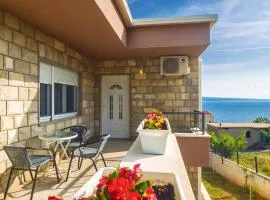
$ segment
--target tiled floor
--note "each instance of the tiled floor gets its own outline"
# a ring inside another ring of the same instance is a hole
[[[69,177],[69,179],[66,183],[63,179],[58,185],[57,181],[55,171],[50,169],[44,172],[40,172],[37,181],[33,200],[47,200],[49,195],[57,195],[62,197],[66,200],[70,200],[77,190],[81,187],[92,177],[95,172],[95,170],[90,160],[84,160],[81,170],[77,170],[77,159],[75,159],[72,166],[72,170]],[[105,156],[106,162],[108,166],[117,166],[120,161],[124,157],[132,143],[131,141],[121,140],[111,140],[107,145],[105,152]],[[31,187],[32,187],[31,180],[29,172],[25,172],[26,177],[27,181],[23,183],[20,183],[19,178],[16,178],[9,190],[9,195],[8,193],[7,199],[21,200],[26,200],[30,199]],[[68,166],[68,161],[64,160],[59,167],[62,175],[65,179]],[[104,167],[102,160],[98,160],[97,166],[100,168]],[[3,199],[3,193],[0,194],[0,199]]]

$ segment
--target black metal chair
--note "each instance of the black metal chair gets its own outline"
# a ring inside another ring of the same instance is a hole
[[[12,174],[14,170],[26,170],[30,172],[31,178],[33,182],[33,183],[30,200],[32,200],[36,182],[36,180],[39,168],[43,165],[49,162],[53,162],[55,168],[58,184],[60,181],[58,173],[58,170],[55,159],[55,154],[52,150],[48,149],[41,148],[23,147],[19,147],[8,145],[3,147],[12,164],[10,173],[8,179],[6,188],[4,196],[4,199],[6,199],[11,179]],[[43,151],[45,150],[51,153],[49,154],[51,155],[40,155],[30,154],[31,149],[32,150],[39,151]],[[34,178],[32,172],[33,170],[35,173]]]
[[[97,158],[101,156],[102,159],[105,167],[106,167],[106,163],[104,158],[103,156],[103,152],[107,142],[110,136],[110,134],[106,134],[108,135],[99,136],[101,137],[91,139],[74,149],[72,150],[69,164],[66,180],[67,181],[69,177],[70,167],[71,169],[72,159],[73,161],[74,157],[78,157],[78,169],[80,169],[82,165],[83,159],[91,159],[96,171],[98,170],[95,162]],[[97,143],[99,143],[98,148],[92,148],[86,146],[88,145],[93,144]]]
[[[87,128],[83,126],[77,125],[75,126],[71,126],[63,129],[60,131],[66,131],[66,130],[70,131],[75,132],[79,135],[78,136],[77,138],[71,140],[69,146],[67,147],[71,148],[75,148],[81,145],[85,142],[86,138]]]

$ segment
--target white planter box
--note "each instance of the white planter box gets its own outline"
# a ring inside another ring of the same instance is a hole
[[[144,124],[146,120],[145,118],[140,124],[137,129],[137,131],[139,134],[140,140],[141,142],[142,152],[146,154],[165,154],[166,147],[168,134],[171,134],[171,128],[169,122],[167,118],[165,118],[165,122],[167,127],[167,130],[162,130],[148,129],[144,129]]]
[[[180,183],[177,176],[176,176],[172,173],[168,173],[148,172],[144,172],[143,170],[143,179],[146,180],[150,180],[155,184],[164,185],[170,183],[174,186],[174,190],[176,198],[176,200],[182,200],[181,196],[179,188],[180,188]],[[103,168],[98,171],[79,191],[73,196],[73,200],[78,200],[83,197],[88,197],[93,194],[98,183],[102,175],[107,175],[111,173],[116,169],[114,168],[106,167],[108,168]]]

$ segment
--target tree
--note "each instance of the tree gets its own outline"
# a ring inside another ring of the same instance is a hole
[[[247,142],[245,138],[245,133],[243,132],[236,138],[233,137],[229,134],[231,133],[223,133],[219,136],[216,136],[215,133],[210,133],[211,137],[211,147],[218,153],[225,157],[226,157],[230,158],[236,151],[240,151],[246,148],[247,144]]]
[[[270,130],[268,129],[264,129],[260,130],[260,133],[262,145],[264,148],[265,145],[269,145],[270,143]]]
[[[252,122],[255,123],[270,123],[270,119],[266,117],[258,117]]]

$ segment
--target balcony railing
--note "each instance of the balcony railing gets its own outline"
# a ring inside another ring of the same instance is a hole
[[[205,128],[205,116],[203,112],[197,111],[193,111],[195,112],[163,112],[164,116],[169,119],[170,124],[171,126],[172,132],[176,133],[191,133],[204,134]]]

